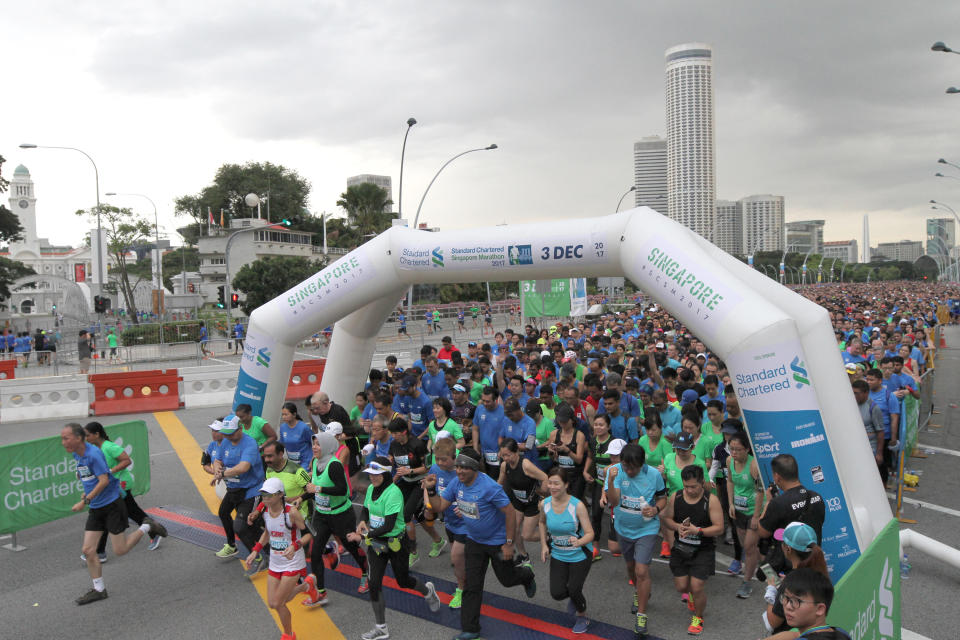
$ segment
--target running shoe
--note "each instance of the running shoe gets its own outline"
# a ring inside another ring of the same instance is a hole
[[[462,589],[458,587],[452,597],[449,603],[449,608],[454,609],[460,609],[462,605]]]
[[[519,566],[529,568],[532,570],[533,567],[529,554],[524,553],[519,556]]]
[[[685,604],[686,602],[687,604],[689,597],[689,592],[685,592],[681,594],[681,602]]]
[[[671,554],[670,545],[664,540],[661,545],[660,558],[670,558]]]
[[[107,562],[108,560],[106,553],[102,553],[98,553],[98,558],[100,563],[103,564]]]
[[[645,635],[647,632],[647,627],[648,619],[647,615],[642,613],[638,613],[636,618],[635,629],[635,633],[638,635]]]
[[[280,640],[296,640],[296,634],[294,633],[289,634],[283,633],[282,634]]]
[[[476,632],[462,632],[456,636],[455,636],[453,640],[479,640],[481,636]]]
[[[87,565],[87,561],[85,553],[81,553],[80,558],[81,563],[82,567]]]
[[[601,554],[598,546],[594,545],[593,549],[592,560],[594,562],[596,562],[602,560],[602,556]]]
[[[315,599],[311,599],[309,596],[301,601],[301,604],[306,607],[324,606],[329,602],[327,592],[324,588],[324,590],[318,592],[318,597]]]
[[[703,619],[695,615],[693,615],[691,619],[691,623],[687,630],[688,634],[698,636],[703,633]]]
[[[431,549],[427,555],[431,558],[435,558],[439,556],[447,544],[447,539],[443,539],[432,543]]]
[[[637,614],[639,609],[638,598],[638,597],[635,591],[633,597],[633,602],[631,608],[631,613],[633,614]]]
[[[76,600],[76,604],[80,606],[92,603],[101,600],[107,599],[108,595],[106,590],[98,591],[95,589],[90,589],[88,592]]]
[[[214,554],[219,558],[229,558],[237,555],[238,552],[237,547],[229,544],[225,544],[221,550]]]
[[[326,545],[322,556],[324,565],[331,570],[336,570],[340,563],[340,556],[337,551],[338,551],[337,542],[330,541]]]
[[[151,538],[158,537],[165,537],[169,534],[164,526],[148,516],[144,519],[143,523],[149,526],[148,534]]]
[[[362,640],[386,640],[390,637],[386,623],[382,625],[377,624],[374,628],[369,631],[362,634],[361,637]]]
[[[747,581],[743,581],[740,587],[736,593],[736,597],[741,599],[745,599],[749,598],[753,591],[753,586]]]
[[[417,553],[411,553],[409,556],[409,560],[408,567],[412,567],[419,559],[419,554]]]
[[[742,574],[742,564],[740,560],[733,560],[727,569],[727,573],[734,576]]]
[[[369,592],[369,583],[367,574],[362,574],[360,578],[360,583],[357,592],[361,594],[365,594]]]
[[[316,577],[314,574],[310,574],[304,579],[304,583],[308,586],[306,592],[310,601],[312,602],[316,602],[320,600],[320,594],[316,586]]]
[[[152,551],[157,549],[160,544],[161,538],[160,536],[156,536],[151,538],[148,546],[148,550]]]
[[[527,597],[532,599],[536,595],[537,587],[535,577],[531,571],[531,577],[528,583],[524,585],[525,595],[526,593]]]
[[[427,593],[424,597],[427,603],[429,610],[433,613],[438,612],[441,604],[433,583],[431,582],[426,582],[425,586],[427,589]]]
[[[590,624],[589,619],[585,616],[577,616],[575,623],[571,629],[572,633],[577,634],[582,634],[586,632]]]
[[[693,612],[695,611],[695,607],[694,598],[692,594],[693,593],[689,593],[686,604],[689,611]]]

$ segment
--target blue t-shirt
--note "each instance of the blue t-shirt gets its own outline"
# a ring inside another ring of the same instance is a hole
[[[409,418],[412,435],[418,437],[425,432],[429,423],[433,418],[432,399],[425,393],[421,392],[417,398],[409,398],[410,402],[409,407]]]
[[[628,417],[639,417],[641,414],[638,400],[630,394],[621,392],[620,397],[620,414]],[[598,416],[607,413],[603,400],[598,405],[596,413]]]
[[[428,371],[422,374],[420,383],[422,392],[429,396],[431,400],[441,397],[450,399],[450,391],[447,385],[443,371],[438,371],[437,375],[431,375]]]
[[[659,413],[663,427],[663,431],[664,435],[677,435],[681,432],[682,415],[681,410],[672,404],[668,404],[665,411]]]
[[[891,437],[891,414],[895,414],[899,416],[901,412],[900,407],[900,401],[885,387],[881,387],[880,391],[869,391],[869,399],[874,402],[876,406],[880,408],[883,415],[885,436],[888,441]]]
[[[248,489],[245,493],[245,499],[249,499],[257,494],[264,480],[264,470],[257,443],[251,436],[245,434],[236,445],[228,440],[224,439],[220,457],[225,469],[229,469],[244,461],[249,462],[251,466],[247,471],[239,475],[224,478],[226,485],[228,489]]]
[[[516,397],[522,410],[525,408],[530,399],[529,395],[522,391],[521,393]],[[501,397],[502,401],[506,401],[509,398],[514,396],[508,387],[501,392]]]
[[[858,356],[851,354],[848,350],[844,350],[840,353],[845,364],[854,364],[867,363],[867,360],[862,356]]]
[[[635,442],[640,438],[638,430],[637,422],[636,418],[630,417],[629,419],[625,418],[624,414],[620,413],[615,417],[610,418],[611,422],[610,429],[611,433],[614,438],[621,439],[627,442]]]
[[[528,416],[524,414],[519,422],[514,422],[508,417],[504,415],[501,424],[501,436],[504,438],[512,438],[519,444],[525,444],[530,436],[536,439],[536,423]],[[536,463],[537,457],[536,445],[526,451],[524,457]]]
[[[76,472],[83,485],[84,494],[88,494],[95,488],[99,481],[97,476],[106,474],[108,478],[108,486],[92,499],[89,506],[93,508],[99,508],[110,504],[120,498],[119,487],[119,482],[110,471],[104,455],[100,449],[87,441],[84,446],[85,447],[83,455],[73,454],[76,464]]]
[[[498,405],[494,411],[488,411],[482,404],[476,408],[473,421],[478,430],[478,438],[482,454],[487,464],[499,465],[498,455],[499,449],[499,438],[502,432],[502,423],[505,418],[502,406]]]
[[[211,440],[206,447],[205,452],[210,456],[211,462],[219,460],[222,452],[222,447],[225,440],[218,442]]]
[[[312,439],[313,433],[310,427],[304,422],[300,420],[293,428],[282,421],[277,430],[277,440],[283,444],[286,450],[288,459],[305,469],[309,470],[312,457]]]
[[[399,324],[400,327],[406,328],[406,319],[405,315],[401,313],[401,314],[398,315],[397,320]]]
[[[367,463],[368,463],[378,457],[390,457],[390,448],[393,441],[393,437],[389,435],[387,440],[385,443],[378,441],[369,441],[374,445],[374,449],[365,459]]]
[[[372,420],[376,415],[376,409],[373,403],[369,402],[364,408],[361,414],[361,420]]]
[[[613,486],[621,491],[620,502],[614,509],[614,525],[617,533],[628,538],[636,539],[649,535],[655,535],[660,529],[659,516],[654,516],[648,520],[640,513],[644,505],[655,506],[657,497],[666,495],[665,481],[657,470],[645,463],[634,478],[629,477],[618,462],[619,469]]]
[[[571,536],[582,537],[582,532],[579,520],[576,514],[576,507],[580,502],[575,496],[570,496],[567,508],[560,514],[555,513],[552,504],[552,495],[542,502],[542,509],[545,515],[546,528],[551,537],[550,551],[551,557],[561,562],[576,563],[592,557],[593,549],[592,544],[588,544],[582,547],[572,547],[569,540]]]
[[[441,495],[446,500],[450,502],[456,501],[462,517],[466,535],[476,543],[486,545],[501,545],[506,544],[505,517],[501,509],[511,504],[501,486],[486,474],[478,472],[471,485],[463,485],[457,477],[448,485]]]
[[[455,470],[446,471],[434,463],[430,468],[428,474],[436,474],[437,480],[436,490],[439,495],[442,495],[448,486],[457,478]],[[445,529],[457,534],[461,534],[465,532],[465,526],[461,517],[456,514],[455,511],[457,505],[455,500],[448,509],[444,511],[444,523]]]
[[[208,340],[208,335],[206,327],[201,327],[200,330],[200,342],[204,342]]]
[[[243,339],[244,335],[243,327],[239,322],[234,326],[233,331],[234,337],[237,339]]]

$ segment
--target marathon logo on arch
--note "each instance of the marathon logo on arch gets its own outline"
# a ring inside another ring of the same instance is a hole
[[[529,265],[533,265],[533,255],[532,246],[528,244],[524,245],[513,245],[509,246],[508,253],[509,264],[514,266]]]
[[[816,394],[813,389],[798,343],[781,343],[744,352],[731,354],[727,360],[738,398],[745,407],[758,410],[778,411],[808,408],[817,404]],[[796,427],[803,430],[807,425],[801,424]]]
[[[284,316],[288,326],[302,326],[322,308],[355,291],[360,284],[372,279],[376,274],[374,262],[368,258],[366,251],[362,246],[334,262],[319,272],[279,296],[279,300],[283,300]]]
[[[256,364],[265,368],[269,368],[270,364],[271,353],[265,346],[257,351],[256,360]]]
[[[807,371],[804,367],[804,362],[800,360],[799,356],[795,356],[791,362],[790,367],[793,372],[793,380],[796,382],[797,388],[810,384]]]
[[[444,262],[443,250],[439,247],[435,247],[431,252],[431,262],[434,267],[441,268],[445,267]]]

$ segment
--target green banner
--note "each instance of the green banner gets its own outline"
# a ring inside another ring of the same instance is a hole
[[[82,495],[82,485],[76,474],[76,462],[72,455],[64,450],[59,435],[0,447],[0,497],[3,507],[0,511],[0,534],[12,533],[72,515],[71,507],[79,501]],[[132,464],[128,469],[133,477],[133,494],[139,496],[150,489],[150,467],[148,435],[145,421],[138,420],[104,426],[111,440],[123,448],[131,458]]]
[[[920,401],[908,393],[903,399],[902,406],[902,414],[901,418],[905,421],[906,445],[904,449],[908,456],[917,444],[918,438],[918,430]]]
[[[845,629],[855,640],[876,640],[899,639],[901,635],[901,580],[899,558],[899,523],[894,517],[861,555],[835,586],[835,595],[826,623]]]
[[[570,279],[554,279],[550,281],[549,291],[543,291],[538,287],[542,284],[546,284],[546,280],[531,280],[521,281],[521,290],[523,294],[523,315],[527,317],[564,317],[569,316],[571,307],[570,294]]]

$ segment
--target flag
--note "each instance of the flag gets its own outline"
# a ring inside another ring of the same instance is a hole
[[[224,227],[224,213],[222,207],[220,210],[220,226],[223,227]]]
[[[214,223],[214,221],[211,208],[209,206],[208,209],[208,235],[210,235],[210,231],[211,227]]]

